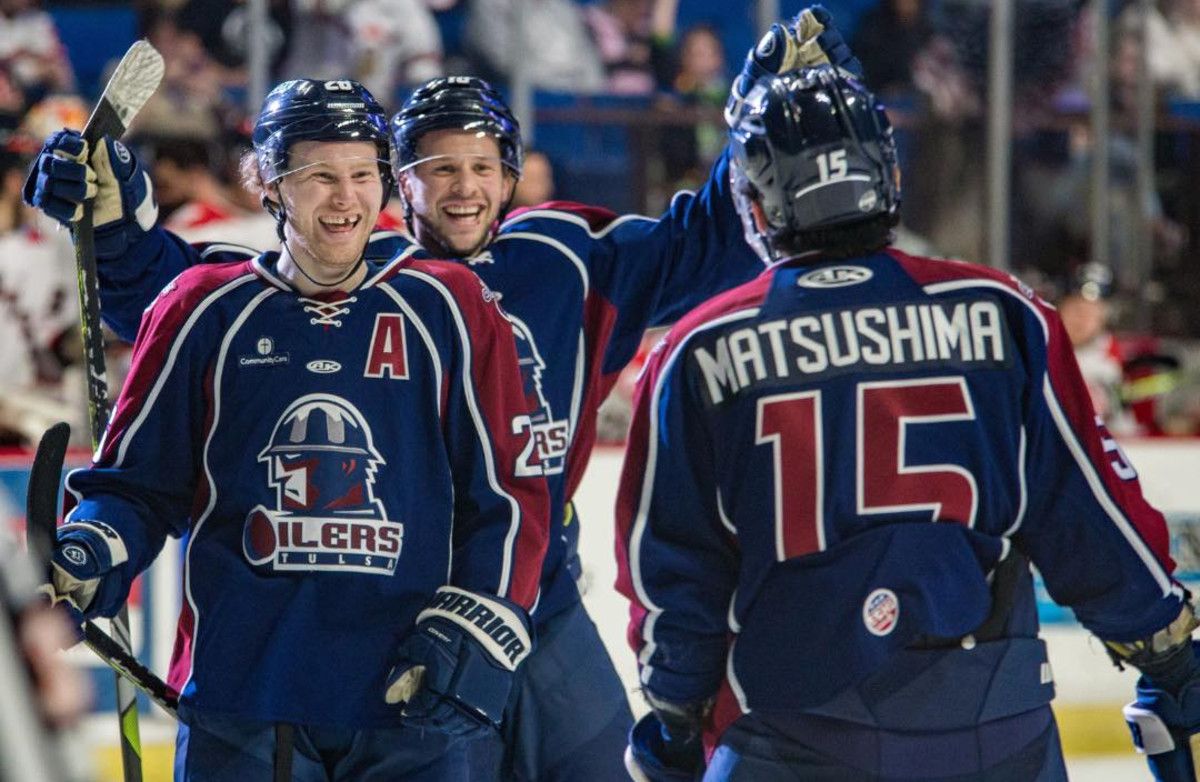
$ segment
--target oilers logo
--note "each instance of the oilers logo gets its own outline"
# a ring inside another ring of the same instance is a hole
[[[538,350],[529,327],[514,315],[504,313],[513,327],[519,365],[524,383],[525,395],[533,414],[516,416],[512,422],[512,434],[528,433],[528,438],[518,457],[515,472],[516,477],[560,474],[563,470],[564,462],[570,440],[570,426],[568,420],[556,420],[542,385],[542,377],[546,365]]]
[[[391,575],[395,570],[403,541],[403,524],[388,519],[382,502],[372,494],[376,471],[384,462],[373,443],[371,432],[363,415],[346,400],[331,394],[317,393],[304,396],[291,403],[277,421],[268,444],[258,455],[258,461],[267,464],[268,479],[276,494],[274,509],[258,505],[247,515],[243,533],[243,553],[251,564],[279,571],[331,571]]]

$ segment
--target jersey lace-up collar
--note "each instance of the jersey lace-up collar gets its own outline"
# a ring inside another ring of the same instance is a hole
[[[333,301],[322,301],[318,299],[303,297],[298,298],[303,304],[303,310],[315,316],[310,319],[310,324],[328,326],[341,327],[342,323],[338,318],[351,312],[347,305],[357,301],[357,297],[351,296]]]

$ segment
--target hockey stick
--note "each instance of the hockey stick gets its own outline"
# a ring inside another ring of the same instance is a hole
[[[74,225],[74,239],[81,318],[81,330],[87,379],[90,431],[93,451],[98,453],[108,419],[108,406],[104,342],[100,324],[93,213],[94,205],[91,200],[85,200],[81,219]],[[157,88],[165,72],[162,56],[147,41],[141,40],[134,43],[120,61],[81,133],[91,149],[105,137],[121,137],[134,117]],[[125,782],[139,782],[142,778],[140,735],[135,691],[125,678],[117,676],[117,695],[123,769]],[[130,654],[131,646],[127,607],[123,606],[111,623],[114,639],[123,651]]]
[[[65,423],[58,423],[45,432],[39,442],[30,473],[27,497],[26,520],[26,541],[30,556],[41,568],[44,577],[49,577],[57,523],[59,485],[71,428]],[[116,672],[172,716],[177,717],[178,694],[96,625],[89,621],[82,625],[84,643]]]

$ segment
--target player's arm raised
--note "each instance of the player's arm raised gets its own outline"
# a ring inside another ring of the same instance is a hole
[[[149,174],[130,149],[118,141],[106,138],[91,150],[78,132],[66,129],[49,136],[33,164],[23,190],[24,201],[67,227],[81,219],[85,200],[94,200],[94,213],[97,268],[103,299],[102,317],[125,341],[133,341],[144,309],[163,286],[190,265],[199,261],[200,253],[178,237],[156,225],[158,211]]]
[[[468,270],[441,263],[437,281],[453,294],[454,328],[458,331],[456,357],[446,366],[446,441],[455,480],[456,511],[453,526],[453,559],[450,583],[440,588],[417,619],[416,626],[402,642],[394,669],[389,674],[385,700],[404,704],[409,719],[435,718],[449,704],[472,719],[499,727],[511,689],[514,673],[535,643],[529,613],[536,600],[541,567],[548,540],[549,496],[544,476],[515,477],[517,458],[526,443],[512,431],[511,421],[528,412],[511,327],[496,304],[494,295]]]
[[[612,303],[616,313],[601,372],[612,376],[633,358],[645,328],[673,323],[704,300],[757,276],[763,269],[761,259],[746,239],[746,230],[735,206],[731,183],[728,147],[713,164],[708,179],[698,192],[681,191],[674,196],[667,211],[657,219],[638,216],[617,216],[600,208],[572,207],[577,216],[585,219],[595,240],[579,253],[590,266],[592,294]],[[735,118],[745,97],[743,93],[759,74],[782,72],[807,65],[829,62],[856,73],[861,68],[827,10],[818,5],[807,8],[790,21],[773,25],[756,48],[749,52],[741,75],[734,81],[727,111]]]

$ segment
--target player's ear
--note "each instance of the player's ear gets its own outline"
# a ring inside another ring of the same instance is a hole
[[[750,201],[750,208],[751,214],[756,230],[761,233],[766,233],[769,227],[769,224],[760,201],[756,199]]]
[[[406,170],[399,173],[397,177],[397,186],[399,194],[407,205],[412,203],[412,187],[410,177],[410,172]]]
[[[504,172],[504,182],[501,203],[507,203],[512,199],[519,177],[505,166],[503,170]]]

